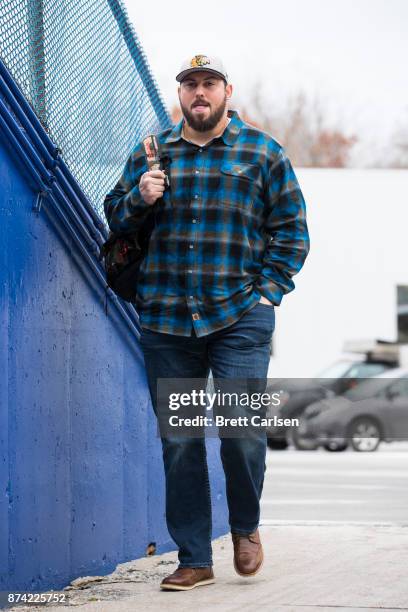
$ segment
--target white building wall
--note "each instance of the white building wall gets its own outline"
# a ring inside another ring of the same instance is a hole
[[[274,355],[271,359],[269,377],[313,377],[339,357],[345,340],[382,338],[396,340],[396,284],[408,284],[408,170],[297,169],[296,173],[306,201],[311,242],[311,249],[303,269],[295,278],[296,289],[284,297],[280,306],[276,308],[276,326],[274,336]]]

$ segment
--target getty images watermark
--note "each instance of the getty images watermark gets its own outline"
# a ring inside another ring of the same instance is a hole
[[[213,393],[202,390],[193,390],[189,393],[171,393],[169,397],[169,410],[176,411],[182,407],[199,406],[209,411],[218,408],[243,406],[253,410],[258,410],[263,407],[267,408],[271,406],[280,407],[280,396],[284,391],[272,393],[250,393],[222,392],[218,390]],[[169,416],[169,424],[175,427],[186,426],[208,426],[214,424],[218,426],[248,426],[249,422],[252,426],[299,426],[299,419],[282,418],[275,415],[268,417],[263,417],[259,414],[251,415],[227,416],[223,414],[216,414],[214,418],[206,415],[197,415],[193,417],[182,417],[175,415]]]
[[[300,421],[296,418],[285,418],[279,415],[279,408],[285,394],[285,390],[275,390],[269,393],[265,388],[265,381],[260,379],[224,379],[212,382],[213,390],[209,389],[207,381],[195,379],[159,379],[156,411],[162,436],[174,435],[183,436],[219,435],[220,430],[223,436],[243,437],[256,430],[266,431],[282,427],[298,427]]]

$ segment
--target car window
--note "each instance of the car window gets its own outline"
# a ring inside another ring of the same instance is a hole
[[[382,373],[387,369],[388,369],[386,365],[377,363],[355,363],[350,369],[345,376],[352,378],[362,378],[376,376]]]
[[[386,389],[390,388],[390,383],[393,379],[381,378],[369,378],[364,380],[359,384],[355,387],[345,392],[343,395],[353,401],[358,401],[363,399],[385,394]]]
[[[408,397],[408,380],[407,378],[403,378],[399,380],[394,382],[389,388],[389,392],[390,392],[395,396],[397,396]]]
[[[350,368],[352,362],[348,361],[338,361],[333,364],[321,372],[318,376],[318,378],[330,378],[337,379],[346,375]],[[357,365],[361,365],[357,361]]]

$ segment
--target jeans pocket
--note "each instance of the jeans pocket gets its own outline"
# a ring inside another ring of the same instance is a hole
[[[266,308],[274,310],[274,304],[266,304],[262,302],[258,302],[257,305],[258,306],[266,307]]]
[[[258,302],[253,309],[254,313],[258,320],[261,325],[267,328],[268,332],[272,334],[275,328],[275,308],[273,304],[267,304]]]

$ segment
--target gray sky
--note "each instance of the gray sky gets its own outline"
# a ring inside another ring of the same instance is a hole
[[[234,0],[210,0],[195,2],[181,0],[140,3],[133,0],[124,0],[129,16],[140,39],[168,107],[177,101],[175,76],[183,59],[198,53],[219,55],[223,58],[235,89],[232,102],[247,101],[255,87],[261,82],[265,103],[278,104],[289,94],[302,88],[311,96],[318,94],[332,123],[337,124],[350,133],[356,131],[364,137],[366,154],[368,145],[376,150],[404,115],[408,124],[408,80],[406,74],[406,60],[408,56],[408,0]]]

